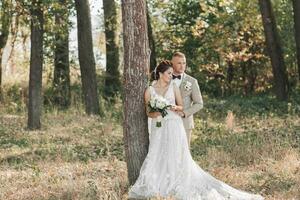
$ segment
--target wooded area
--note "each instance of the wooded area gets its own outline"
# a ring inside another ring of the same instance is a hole
[[[291,1],[281,0],[276,1],[268,0],[233,1],[227,0],[216,1],[206,0],[176,0],[172,1],[162,0],[123,0],[119,1],[113,0],[57,0],[53,1],[43,0],[0,0],[0,105],[3,121],[8,114],[22,116],[26,122],[22,121],[25,130],[42,131],[52,125],[47,124],[49,115],[53,117],[62,113],[74,112],[74,116],[85,114],[88,120],[100,119],[96,123],[107,123],[113,126],[107,129],[112,132],[121,125],[123,139],[115,142],[122,145],[95,151],[99,154],[124,147],[125,156],[117,160],[126,161],[129,183],[134,183],[147,153],[149,144],[144,99],[144,92],[150,82],[150,74],[158,62],[165,59],[170,59],[174,51],[182,51],[187,57],[187,72],[197,79],[203,95],[205,110],[196,117],[206,122],[197,122],[197,131],[220,131],[216,125],[209,130],[207,123],[211,117],[219,123],[226,117],[228,109],[232,110],[241,123],[246,123],[249,116],[266,118],[276,116],[288,117],[292,122],[300,114],[300,2],[296,0]],[[206,156],[209,152],[203,152],[197,148],[209,148],[211,140],[203,141],[196,138],[192,152],[196,155]],[[299,143],[299,124],[293,124],[291,135],[283,137]],[[214,146],[223,145],[212,132],[216,140]],[[253,191],[264,186],[249,186]],[[91,121],[77,121],[80,126]],[[278,195],[272,190],[267,195],[274,196]],[[1,143],[7,135],[0,137],[0,149]],[[298,144],[290,149],[300,149]],[[7,125],[0,125],[0,131]],[[260,144],[268,144],[265,139]],[[282,136],[275,134],[278,140]],[[239,139],[233,138],[238,144]],[[112,145],[105,140],[106,145]],[[289,191],[293,197],[295,193]]]
[[[292,3],[283,1],[280,5],[266,0],[232,3],[225,1],[217,2],[189,0],[171,2],[157,1],[149,1],[146,8],[147,16],[147,44],[149,41],[150,63],[150,69],[154,68],[157,60],[168,58],[176,49],[188,54],[188,64],[190,73],[194,74],[202,85],[202,90],[209,95],[220,97],[236,94],[241,95],[255,95],[272,91],[279,100],[288,100],[289,93],[296,89],[300,71],[298,65],[299,45],[297,1]],[[100,109],[98,96],[101,95],[107,101],[112,101],[119,96],[122,89],[120,82],[122,72],[120,64],[120,53],[124,56],[127,50],[119,47],[121,34],[120,24],[121,20],[120,3],[112,1],[103,1],[106,57],[106,68],[103,74],[104,82],[102,86],[97,82],[95,65],[89,4],[88,1],[77,1],[61,0],[52,2],[40,1],[36,5],[29,1],[20,1],[6,0],[1,3],[1,13],[0,58],[2,59],[4,47],[18,39],[23,39],[18,34],[22,29],[26,29],[27,21],[31,17],[33,27],[42,22],[41,28],[45,27],[45,34],[41,36],[32,28],[31,33],[31,51],[43,52],[45,66],[53,65],[52,104],[65,108],[69,108],[71,101],[70,81],[69,34],[70,28],[74,26],[68,19],[76,14],[78,26],[78,55],[82,84],[82,90],[87,114],[95,114],[104,113]],[[33,55],[30,60],[33,68],[42,64],[36,63],[37,56]],[[35,75],[38,71],[34,69],[30,76],[40,81],[40,73]],[[38,92],[28,102],[36,101],[42,94]],[[293,13],[289,16],[285,15],[285,11],[288,7]],[[43,38],[45,48],[39,42],[38,37]],[[44,13],[34,14],[38,8]],[[26,34],[22,41],[26,42],[27,38]],[[35,84],[29,87],[30,92],[33,86],[40,84]],[[51,9],[45,10],[46,6]],[[12,39],[8,40],[10,34]]]

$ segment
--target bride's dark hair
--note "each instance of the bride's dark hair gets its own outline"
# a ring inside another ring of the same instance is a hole
[[[151,80],[158,80],[159,78],[159,73],[163,73],[171,67],[172,67],[172,65],[171,61],[168,60],[164,60],[160,62],[155,68],[152,72],[151,75]]]

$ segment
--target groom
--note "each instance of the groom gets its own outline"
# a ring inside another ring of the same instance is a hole
[[[183,102],[183,107],[184,107],[183,111],[178,113],[182,118],[184,126],[186,131],[188,143],[190,146],[191,134],[193,127],[194,129],[194,125],[193,114],[194,114],[200,110],[203,106],[203,102],[201,94],[198,83],[196,79],[190,76],[185,73],[186,67],[186,58],[184,54],[180,52],[175,52],[172,57],[173,71],[173,80],[179,88],[182,96]]]

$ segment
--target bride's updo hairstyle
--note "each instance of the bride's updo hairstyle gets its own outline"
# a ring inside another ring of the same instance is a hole
[[[159,78],[159,73],[163,73],[168,70],[168,69],[172,67],[172,65],[171,61],[167,60],[163,60],[165,61],[160,62],[155,68],[151,74],[151,80],[158,80]]]

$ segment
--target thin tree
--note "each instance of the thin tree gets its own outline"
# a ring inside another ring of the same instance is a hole
[[[111,98],[115,96],[120,89],[121,85],[120,81],[119,62],[120,64],[119,57],[119,45],[117,39],[117,28],[118,24],[117,21],[117,9],[115,0],[103,0],[104,17],[105,27],[106,49],[106,68],[105,85],[104,92],[105,98]]]
[[[282,49],[280,42],[280,40],[276,27],[276,23],[272,7],[271,1],[269,0],[259,0],[259,4],[262,17],[262,21],[263,23],[266,42],[268,49],[269,55],[271,59],[272,68],[273,72],[274,80],[274,86],[275,92],[277,99],[282,100],[287,100],[288,96],[288,83],[286,69],[283,56]]]
[[[130,184],[133,184],[138,177],[140,168],[144,160],[148,150],[148,142],[149,144],[147,125],[147,119],[145,111],[144,92],[147,86],[149,67],[149,53],[147,29],[146,2],[145,0],[134,1],[130,0],[122,0],[122,10],[124,41],[124,121],[123,132],[124,136],[125,150],[128,172],[128,176]]]
[[[0,101],[2,98],[2,59],[4,47],[5,47],[8,39],[9,34],[9,30],[11,21],[11,0],[4,0],[0,2]]]
[[[32,130],[37,129],[41,127],[40,119],[42,106],[42,94],[41,96],[42,88],[42,79],[43,57],[43,36],[44,30],[43,28],[44,20],[41,1],[37,0],[33,0],[30,12],[31,14],[31,47],[30,66],[29,89],[28,117],[28,128]]]
[[[75,6],[77,14],[78,43],[79,59],[81,75],[83,95],[84,96],[85,108],[87,114],[101,114],[100,111],[98,96],[96,74],[95,61],[94,57],[92,35],[91,20],[89,2],[88,0],[75,0]]]
[[[60,7],[55,14],[55,30],[56,28],[55,37],[54,63],[54,77],[53,81],[54,93],[54,103],[59,106],[63,108],[69,107],[70,103],[70,78],[69,55],[69,36],[68,15],[69,11],[67,7],[67,0],[61,0],[57,3],[59,3]]]
[[[300,1],[298,0],[293,0],[293,7],[294,19],[295,37],[297,53],[297,57],[298,71],[298,77],[300,81]]]
[[[151,51],[150,60],[150,71],[153,71],[155,68],[157,64],[156,59],[156,54],[155,43],[152,27],[151,22],[151,18],[149,13],[149,9],[147,5],[147,26],[148,30],[149,46]]]

